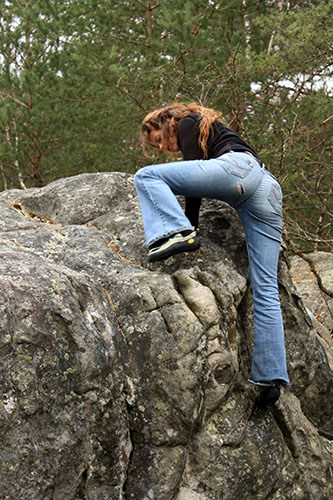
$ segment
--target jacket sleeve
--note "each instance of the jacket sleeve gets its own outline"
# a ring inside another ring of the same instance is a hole
[[[195,229],[197,229],[199,225],[199,211],[201,203],[201,198],[187,197],[185,199],[185,214],[188,219]]]
[[[198,143],[199,135],[199,120],[191,115],[192,116],[187,116],[180,120],[178,128],[178,138],[179,144],[184,160],[194,160],[203,158],[203,153]],[[201,203],[201,198],[185,197],[185,214],[193,226],[197,229],[199,224],[199,211]]]

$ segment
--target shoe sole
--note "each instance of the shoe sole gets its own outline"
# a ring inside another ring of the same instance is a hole
[[[161,261],[179,253],[186,252],[192,252],[198,250],[200,247],[200,239],[196,236],[188,240],[180,242],[176,242],[172,244],[167,248],[161,251],[158,251],[148,257],[150,263],[151,262]]]

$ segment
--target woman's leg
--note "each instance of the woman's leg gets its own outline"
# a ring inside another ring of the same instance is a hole
[[[142,168],[135,174],[134,181],[140,204],[144,227],[147,245],[148,246],[157,241],[183,230],[193,230],[191,223],[185,215],[175,195],[171,189],[169,184],[164,178],[164,173],[175,164],[171,163],[165,165],[169,167],[163,169],[164,165],[154,165]],[[172,171],[171,175],[175,173],[180,163],[177,162]]]
[[[281,234],[281,205],[279,185],[268,172],[263,170],[251,156],[245,153],[228,153],[217,159],[188,161],[155,165],[140,169],[135,176],[135,183],[141,207],[147,241],[147,245],[184,229],[191,229],[191,225],[185,216],[175,196],[179,194],[196,197],[213,198],[225,201],[236,207],[243,223],[246,235],[249,255],[249,273],[254,300],[255,322],[255,336],[252,371],[252,381],[269,385],[273,380],[281,380],[284,384],[289,384],[286,366],[284,335],[277,283],[277,271]]]
[[[136,173],[134,178],[142,213],[147,245],[149,246],[156,241],[181,231],[192,229],[191,223],[187,218],[177,200],[175,195],[182,195],[203,198],[214,198],[228,202],[234,206],[242,202],[255,191],[263,176],[263,171],[256,161],[249,155],[245,153],[228,153],[217,159],[172,162],[164,164],[154,165],[142,168]]]
[[[274,177],[266,171],[264,180],[253,196],[237,209],[242,221],[246,235],[249,259],[249,278],[253,296],[254,306],[254,342],[251,380],[256,383],[269,384],[277,380],[281,381],[284,385],[289,385],[289,379],[287,374],[283,324],[278,289],[277,275],[282,223],[281,219],[282,201],[282,195],[280,187]]]

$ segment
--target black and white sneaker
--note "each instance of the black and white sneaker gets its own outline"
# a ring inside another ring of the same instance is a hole
[[[152,262],[164,260],[176,254],[183,252],[192,252],[197,250],[200,246],[200,240],[195,231],[194,231],[189,234],[185,235],[178,233],[173,235],[165,241],[159,246],[149,249],[148,256],[149,262]]]

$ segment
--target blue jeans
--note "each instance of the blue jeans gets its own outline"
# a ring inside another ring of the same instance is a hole
[[[216,159],[183,161],[149,166],[139,169],[135,176],[135,184],[141,208],[147,245],[184,229],[192,229],[192,225],[184,213],[175,195],[215,199],[225,201],[235,208],[239,215],[245,231],[249,260],[249,280],[253,296],[254,310],[254,342],[251,381],[261,384],[268,384],[275,380],[281,380],[285,385],[289,385],[289,379],[287,374],[283,324],[278,291],[277,273],[282,226],[282,191],[274,176],[260,166],[254,157],[246,153],[229,152]]]

